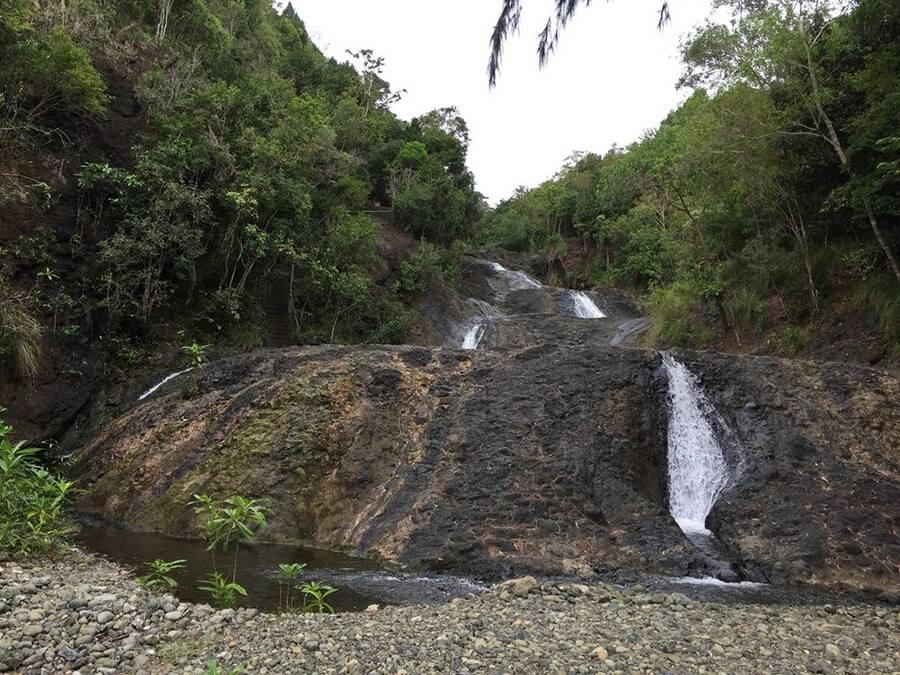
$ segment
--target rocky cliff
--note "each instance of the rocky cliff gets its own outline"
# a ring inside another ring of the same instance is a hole
[[[656,351],[556,344],[551,330],[545,343],[529,347],[469,352],[415,347],[314,347],[264,351],[225,360],[175,380],[107,426],[79,452],[73,470],[87,490],[78,506],[85,512],[132,526],[184,535],[192,523],[187,503],[195,492],[267,497],[276,512],[264,536],[277,541],[311,541],[323,546],[344,547],[426,567],[493,576],[525,572],[590,574],[619,570],[704,575],[705,558],[683,535],[666,510],[666,430],[665,377]],[[698,376],[721,417],[727,455],[738,476],[715,508],[711,521],[733,558],[775,581],[817,581],[900,587],[896,566],[900,553],[896,526],[900,513],[900,385],[896,374],[858,367],[680,352],[680,357]]]

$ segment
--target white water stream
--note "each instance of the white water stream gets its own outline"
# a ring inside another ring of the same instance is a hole
[[[463,338],[461,348],[467,350],[473,350],[477,349],[487,330],[488,318],[476,319],[474,324],[468,329]]]
[[[490,262],[490,265],[494,272],[506,278],[509,285],[510,290],[522,290],[532,288],[541,288],[542,284],[531,276],[524,272],[511,270],[496,262]]]
[[[591,297],[582,291],[570,291],[570,296],[573,302],[576,317],[584,319],[595,319],[606,318],[607,315],[598,307]]]
[[[668,480],[670,511],[678,524],[685,533],[711,534],[706,527],[706,519],[716,501],[728,483],[729,473],[724,456],[709,420],[714,411],[698,384],[695,376],[681,363],[664,352],[663,365],[668,375],[668,399],[669,409],[668,432]]]
[[[143,401],[157,391],[157,390],[170,381],[194,369],[192,368],[188,368],[183,370],[169,374],[158,383],[153,386],[143,393],[138,399],[138,401]]]

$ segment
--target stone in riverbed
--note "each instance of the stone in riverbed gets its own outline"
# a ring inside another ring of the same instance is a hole
[[[500,585],[498,590],[502,591],[506,591],[518,597],[526,597],[537,585],[536,578],[529,576],[520,578],[511,580],[504,582]]]
[[[108,623],[113,620],[114,616],[112,612],[108,611],[102,611],[97,615],[96,619],[99,624],[103,625]]]
[[[602,646],[600,646],[591,651],[591,656],[599,660],[604,661],[608,659],[609,657],[608,651]]]

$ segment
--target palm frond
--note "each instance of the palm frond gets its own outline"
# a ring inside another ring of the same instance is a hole
[[[521,0],[502,0],[503,2],[500,14],[493,30],[490,42],[491,46],[491,53],[488,66],[489,82],[491,87],[495,86],[500,69],[503,47],[506,40],[510,34],[518,30],[521,14]]]
[[[521,0],[502,0],[501,12],[495,25],[490,39],[491,51],[488,67],[489,83],[492,88],[496,85],[500,69],[504,44],[511,33],[518,30],[522,11]],[[572,18],[580,5],[589,6],[593,0],[555,0],[555,15],[550,17],[538,35],[538,44],[537,53],[540,67],[544,67],[552,53],[556,50],[561,32]],[[658,29],[662,30],[671,19],[670,9],[668,0],[664,0],[659,12]]]

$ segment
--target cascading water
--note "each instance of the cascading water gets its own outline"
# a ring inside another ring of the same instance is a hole
[[[708,416],[713,410],[699,386],[695,377],[685,366],[668,354],[663,354],[663,364],[668,376],[668,397],[669,409],[668,432],[668,480],[670,511],[678,524],[685,533],[711,534],[706,527],[706,519],[716,501],[728,483],[729,473],[722,450],[716,438]]]
[[[499,263],[493,262],[489,263],[494,272],[506,278],[509,285],[510,290],[522,290],[532,288],[542,288],[542,284],[525,272],[509,270]]]
[[[606,318],[606,315],[584,291],[570,291],[570,296],[572,300],[576,317],[584,319],[595,319]]]
[[[488,318],[477,319],[464,335],[461,347],[465,350],[473,350],[477,349],[487,330]]]
[[[157,390],[170,381],[194,369],[192,368],[188,368],[183,370],[175,372],[167,376],[143,393],[138,399],[138,401],[143,401],[157,391]]]

